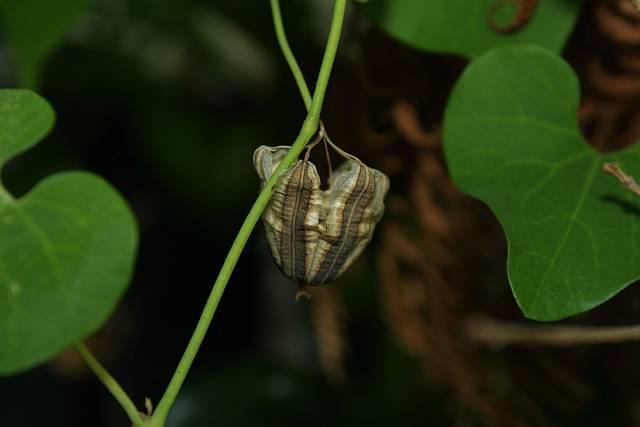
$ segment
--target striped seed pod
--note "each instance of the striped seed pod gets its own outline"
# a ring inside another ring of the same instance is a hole
[[[389,187],[389,179],[381,172],[367,166],[357,158],[336,147],[327,137],[323,137],[345,160],[329,177],[327,190],[322,190],[320,177],[314,164],[307,160],[308,152],[303,160],[299,160],[283,174],[276,185],[270,202],[262,216],[268,242],[274,260],[284,274],[296,282],[302,289],[308,285],[318,285],[333,281],[347,269],[362,252],[371,239],[374,229],[384,213],[384,198]],[[283,159],[290,147],[286,146],[271,147],[261,146],[255,151],[253,161],[263,186]]]

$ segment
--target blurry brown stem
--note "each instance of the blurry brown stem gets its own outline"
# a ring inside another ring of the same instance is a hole
[[[330,382],[335,385],[341,385],[347,383],[347,375],[344,364],[344,359],[346,351],[346,342],[343,336],[343,308],[335,287],[324,287],[322,288],[314,289],[311,308],[311,312],[313,324],[317,341],[319,357],[322,369]]]
[[[603,164],[602,169],[605,173],[612,175],[619,180],[620,183],[629,191],[640,197],[640,187],[633,177],[628,175],[622,170],[617,162],[609,162]]]
[[[535,346],[553,346],[564,347],[576,345],[615,343],[640,340],[640,325],[621,326],[615,327],[583,326],[570,326],[526,324],[511,322],[501,322],[482,315],[477,315],[469,318],[466,327],[467,334],[471,341],[475,343],[498,348],[510,345]]]

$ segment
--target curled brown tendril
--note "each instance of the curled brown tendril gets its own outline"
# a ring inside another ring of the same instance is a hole
[[[490,8],[487,14],[487,24],[495,31],[501,33],[512,33],[522,28],[528,23],[535,12],[539,0],[497,0]],[[514,5],[516,9],[515,15],[510,23],[503,25],[497,23],[496,20],[497,13],[504,7],[510,4]]]

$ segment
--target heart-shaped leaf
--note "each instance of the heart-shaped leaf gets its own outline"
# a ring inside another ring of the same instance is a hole
[[[5,0],[0,6],[5,33],[8,39],[16,64],[21,86],[32,88],[37,87],[38,74],[43,63],[49,54],[62,40],[65,33],[73,22],[87,7],[89,0]]]
[[[137,235],[135,222],[126,204],[113,188],[99,177],[85,172],[68,172],[49,176],[21,199],[15,199],[0,186],[0,374],[14,373],[46,360],[61,350],[81,340],[101,326],[113,310],[129,281],[136,249]],[[0,90],[0,165],[35,144],[49,131],[54,121],[54,112],[43,99],[31,92],[23,90]]]
[[[415,48],[434,52],[453,53],[472,58],[493,47],[511,44],[534,43],[555,51],[560,51],[573,27],[581,5],[580,0],[539,0],[535,11],[528,23],[516,32],[509,34],[500,33],[491,28],[487,21],[490,11],[496,6],[496,23],[501,26],[515,18],[515,9],[510,10],[510,5],[514,6],[518,3],[500,0],[373,0],[366,3],[362,8],[375,24],[390,35]]]
[[[636,147],[611,155],[600,155],[589,146],[580,134],[577,118],[579,87],[577,78],[569,66],[557,55],[538,46],[498,47],[474,61],[465,71],[453,90],[445,113],[444,138],[447,161],[456,184],[465,192],[486,202],[495,213],[506,233],[509,246],[508,273],[513,292],[526,317],[539,320],[555,320],[588,310],[602,303],[640,277],[640,204],[611,177],[599,171],[604,161],[616,160],[631,173],[640,170],[640,150]]]

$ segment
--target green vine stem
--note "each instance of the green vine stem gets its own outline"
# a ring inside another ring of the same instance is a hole
[[[336,0],[335,2],[331,27],[313,98],[311,102],[307,116],[298,135],[284,159],[266,184],[256,200],[235,239],[217,278],[191,338],[163,396],[159,402],[155,411],[148,425],[155,427],[163,427],[169,412],[192,364],[208,329],[211,321],[234,268],[251,233],[268,203],[275,185],[280,176],[293,162],[300,155],[306,144],[313,136],[318,129],[320,114],[339,42],[343,24],[347,0]]]
[[[304,102],[306,108],[309,110],[312,101],[310,93],[303,75],[288,42],[284,28],[279,2],[279,0],[270,0],[274,26],[279,45],[292,73]]]
[[[135,405],[127,394],[114,378],[109,373],[92,354],[86,346],[82,343],[76,345],[76,349],[93,372],[100,380],[113,396],[120,404],[127,414],[130,420],[135,427],[144,427],[145,423],[142,418]]]

